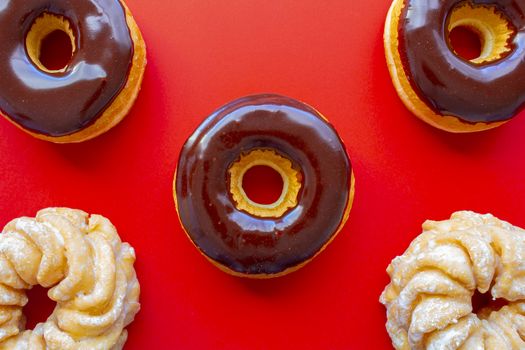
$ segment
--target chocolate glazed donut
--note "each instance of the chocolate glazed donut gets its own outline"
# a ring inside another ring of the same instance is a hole
[[[394,0],[385,27],[385,42],[386,54],[392,78],[401,97],[410,109],[422,119],[439,128],[457,132],[484,130],[497,126],[510,119],[522,109],[525,99],[525,0],[474,0],[470,1],[446,0],[427,2],[415,0]],[[482,51],[480,57],[469,61],[456,54],[447,36],[453,28],[460,26],[466,27],[479,35],[482,45]]]
[[[261,278],[280,276],[297,269],[317,255],[335,236],[347,219],[353,198],[354,181],[351,165],[342,142],[333,127],[314,109],[293,99],[276,95],[255,95],[234,101],[219,109],[206,119],[186,142],[180,155],[174,183],[174,198],[181,223],[190,239],[207,258],[224,271],[239,276]],[[280,199],[272,205],[264,205],[251,202],[242,189],[242,177],[246,170],[255,165],[271,166],[283,176],[284,189]]]
[[[129,109],[138,92],[145,65],[145,47],[139,31],[126,6],[118,0],[2,0],[0,4],[0,41],[2,45],[0,52],[0,76],[2,80],[0,87],[0,113],[21,128],[36,137],[55,142],[78,142],[95,136],[105,131],[120,121]],[[40,47],[45,36],[54,30],[62,30],[70,37],[73,50],[71,59],[65,68],[58,70],[49,70],[39,61]]]

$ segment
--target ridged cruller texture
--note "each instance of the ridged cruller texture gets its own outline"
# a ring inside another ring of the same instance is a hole
[[[423,233],[414,240],[403,255],[395,258],[387,269],[391,281],[382,294],[380,300],[387,308],[387,329],[395,349],[441,349],[512,350],[525,349],[525,231],[489,214],[483,215],[468,211],[461,211],[453,214],[449,220],[439,221],[426,221],[423,225]],[[499,298],[505,299],[510,303],[499,310],[483,309],[477,315],[472,313],[472,297],[476,289],[481,293],[490,292],[494,299]]]
[[[22,217],[8,223],[0,236],[0,349],[62,349],[122,349],[127,338],[127,332],[124,328],[133,320],[140,307],[138,301],[140,289],[133,266],[135,255],[133,248],[128,243],[122,243],[115,228],[108,219],[98,215],[89,215],[83,211],[64,208],[48,208],[38,212],[35,218]],[[24,330],[25,318],[21,309],[28,301],[25,290],[38,284],[49,289],[48,296],[58,304],[45,323],[39,323],[34,330]]]

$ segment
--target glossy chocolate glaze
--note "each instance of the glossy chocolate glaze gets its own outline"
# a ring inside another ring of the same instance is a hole
[[[425,103],[438,114],[454,116],[467,123],[504,121],[510,119],[523,107],[525,100],[525,1],[521,0],[471,0],[472,4],[496,4],[500,11],[508,17],[517,32],[511,44],[512,50],[508,55],[492,63],[473,64],[456,56],[450,47],[446,35],[447,19],[450,11],[462,1],[458,0],[438,0],[434,1],[406,0],[399,24],[399,49],[405,71],[414,90]]]
[[[351,166],[343,144],[334,129],[313,109],[293,99],[276,95],[257,95],[239,99],[221,108],[206,119],[186,142],[179,158],[176,179],[176,194],[179,216],[186,232],[201,251],[212,259],[234,271],[245,274],[273,274],[281,272],[313,257],[330,239],[336,232],[342,221],[349,198],[351,175]],[[237,209],[229,191],[229,167],[243,154],[254,149],[272,149],[292,161],[295,168],[301,171],[303,180],[297,206],[288,210],[283,216],[276,218],[259,218]]]
[[[34,132],[50,136],[64,136],[83,129],[95,121],[111,103],[125,85],[127,80],[133,57],[133,44],[126,21],[124,8],[118,0],[0,0],[0,42],[2,46],[0,50],[0,112],[23,127]],[[45,12],[65,17],[70,23],[75,36],[77,49],[64,73],[46,73],[39,69],[28,56],[25,45],[25,38],[35,19]]]

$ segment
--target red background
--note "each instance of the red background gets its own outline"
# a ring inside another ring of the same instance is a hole
[[[377,299],[389,279],[384,270],[393,257],[401,253],[418,233],[425,218],[446,219],[454,210],[467,209],[492,213],[519,226],[525,226],[525,114],[495,130],[472,135],[453,135],[434,129],[416,119],[404,107],[393,89],[384,59],[382,35],[383,22],[391,0],[351,1],[288,0],[156,1],[127,0],[147,41],[149,61],[141,93],[131,113],[119,126],[95,140],[76,145],[56,145],[34,139],[0,119],[0,226],[21,215],[34,215],[38,209],[50,206],[68,206],[107,216],[117,227],[122,238],[137,249],[136,269],[142,286],[142,309],[129,329],[128,349],[391,349],[385,329],[385,311]],[[300,271],[279,279],[258,281],[239,279],[223,273],[204,260],[182,232],[173,204],[171,186],[178,153],[185,139],[210,112],[232,99],[259,92],[276,92],[300,99],[316,107],[331,120],[346,143],[356,174],[356,195],[350,219],[338,238],[316,259]],[[37,290],[28,308],[30,320],[44,319],[52,304]]]

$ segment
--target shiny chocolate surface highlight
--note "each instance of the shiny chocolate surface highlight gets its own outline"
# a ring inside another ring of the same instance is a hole
[[[424,1],[415,0],[404,0],[404,5],[399,24],[399,49],[405,71],[414,90],[425,103],[438,114],[454,116],[467,123],[485,122],[489,123],[508,120],[520,111],[525,101],[525,0],[501,0],[497,1],[477,0],[470,1],[473,5],[494,4],[509,19],[516,32],[511,44],[512,50],[508,55],[494,62],[478,64],[472,63],[457,56],[449,46],[447,38],[447,19],[450,11],[464,1],[456,0]]]
[[[351,166],[343,144],[334,129],[315,110],[293,99],[276,95],[256,95],[237,100],[221,108],[206,119],[185,143],[179,159],[175,181],[177,206],[180,218],[185,230],[198,248],[210,258],[233,271],[244,274],[276,274],[310,259],[334,236],[343,220],[349,199],[349,192],[351,184]],[[243,154],[255,149],[271,149],[290,160],[303,176],[302,188],[298,196],[298,205],[277,218],[259,218],[237,209],[229,191],[229,167]]]
[[[125,11],[122,4],[117,0],[0,0],[0,41],[2,45],[0,52],[0,112],[21,126],[33,132],[49,136],[65,136],[84,129],[96,120],[124,87],[127,80],[133,57],[133,44],[126,21]],[[50,73],[40,70],[28,56],[25,45],[25,38],[35,20],[44,13],[61,16],[69,21],[75,37],[77,49],[64,73]]]

